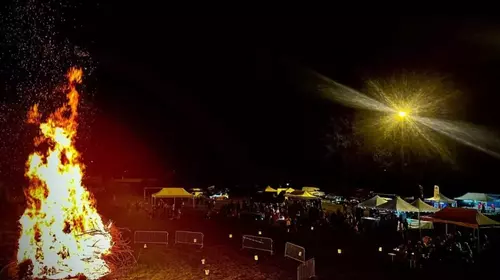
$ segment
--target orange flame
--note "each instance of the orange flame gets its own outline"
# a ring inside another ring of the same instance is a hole
[[[77,128],[76,120],[79,95],[76,86],[82,79],[82,70],[73,68],[67,75],[68,83],[67,103],[50,115],[45,122],[40,123],[40,115],[36,104],[28,114],[28,123],[39,124],[40,134],[35,140],[35,146],[46,143],[49,148],[44,152],[35,152],[28,158],[26,175],[30,181],[29,187],[25,193],[27,201],[27,207],[19,221],[21,228],[21,234],[18,245],[17,262],[31,261],[33,277],[37,278],[60,279],[72,276],[83,275],[90,279],[97,279],[109,273],[109,267],[103,259],[104,255],[109,254],[112,246],[112,239],[109,233],[109,226],[105,226],[100,216],[94,206],[94,202],[90,194],[82,184],[83,166],[79,161],[79,154],[74,145]]]

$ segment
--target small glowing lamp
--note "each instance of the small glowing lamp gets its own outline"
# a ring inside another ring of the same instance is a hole
[[[302,256],[302,252],[300,250],[298,253],[298,256]]]
[[[232,234],[229,234],[229,238],[232,238]]]
[[[257,232],[259,233],[257,234],[262,235],[262,232],[260,231]]]
[[[398,113],[399,117],[403,118],[407,116],[407,113],[405,111],[401,111]]]
[[[201,262],[204,266],[205,262],[205,259],[201,259]]]
[[[197,243],[197,239],[193,239],[193,242],[196,243]]]
[[[205,275],[207,275],[208,276],[210,272],[207,268],[205,271],[204,269]]]
[[[313,225],[312,227],[311,225],[311,231],[315,230],[314,229]]]
[[[254,260],[257,261],[258,261],[259,257],[258,259],[258,255],[254,255]]]
[[[382,250],[382,247],[379,247],[378,250],[380,252],[382,252],[383,248]]]
[[[342,250],[340,249],[338,249],[337,252],[339,255],[342,254]]]

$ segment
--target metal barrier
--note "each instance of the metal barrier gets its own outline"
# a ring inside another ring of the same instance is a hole
[[[315,271],[315,260],[316,259],[312,258],[301,264],[297,267],[297,280],[304,280],[309,279],[316,276]]]
[[[138,243],[143,244],[164,244],[166,247],[168,244],[169,233],[166,231],[135,231],[134,234],[134,244]]]
[[[303,263],[305,262],[305,248],[289,242],[286,242],[285,247],[285,251],[284,256],[295,260],[300,262]]]
[[[242,249],[248,248],[257,250],[271,252],[269,253],[273,254],[273,240],[270,238],[258,236],[248,235],[243,235],[242,240]]]
[[[175,234],[175,244],[184,244],[197,245],[201,247],[199,248],[203,248],[204,244],[204,234],[200,232],[180,231],[176,231]]]

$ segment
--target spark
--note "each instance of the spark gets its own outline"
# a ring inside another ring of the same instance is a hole
[[[24,125],[25,117],[32,104],[39,104],[41,111],[52,111],[65,101],[60,96],[53,94],[64,81],[63,77],[67,69],[75,65],[81,65],[89,77],[96,66],[88,52],[83,48],[72,43],[59,32],[62,26],[78,25],[67,17],[67,13],[78,9],[80,4],[73,1],[49,0],[43,1],[27,0],[29,1],[14,0],[0,15],[0,62],[0,80],[5,81],[7,96],[0,100],[0,156],[0,174],[10,176],[14,173],[22,174],[24,164],[20,164],[29,152],[30,142],[34,131]],[[80,103],[79,138],[81,144],[89,139],[90,126],[94,119],[96,110],[92,105],[93,91],[83,86],[85,90]]]

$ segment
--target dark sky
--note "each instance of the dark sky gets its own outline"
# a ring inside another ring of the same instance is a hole
[[[466,98],[459,109],[467,121],[496,127],[498,118],[497,101],[500,54],[500,28],[491,19],[450,17],[334,16],[327,18],[244,15],[184,14],[156,6],[140,7],[139,3],[115,5],[101,3],[98,8],[89,2],[85,6],[85,12],[75,15],[84,26],[67,34],[72,40],[87,47],[98,64],[92,83],[96,88],[96,104],[100,109],[94,127],[92,147],[85,158],[94,158],[95,164],[89,170],[117,175],[124,170],[140,175],[165,176],[175,170],[175,184],[230,184],[277,183],[289,179],[299,183],[320,185],[326,188],[344,186],[383,186],[389,190],[403,187],[413,192],[417,183],[423,183],[428,188],[437,182],[454,192],[473,187],[480,191],[495,191],[491,184],[500,161],[467,149],[461,149],[456,169],[436,163],[402,175],[396,171],[390,175],[369,164],[347,165],[337,159],[325,159],[327,152],[322,141],[330,118],[353,113],[300,88],[300,67],[311,68],[349,86],[360,87],[365,78],[388,75],[402,70],[439,72],[451,76]]]

